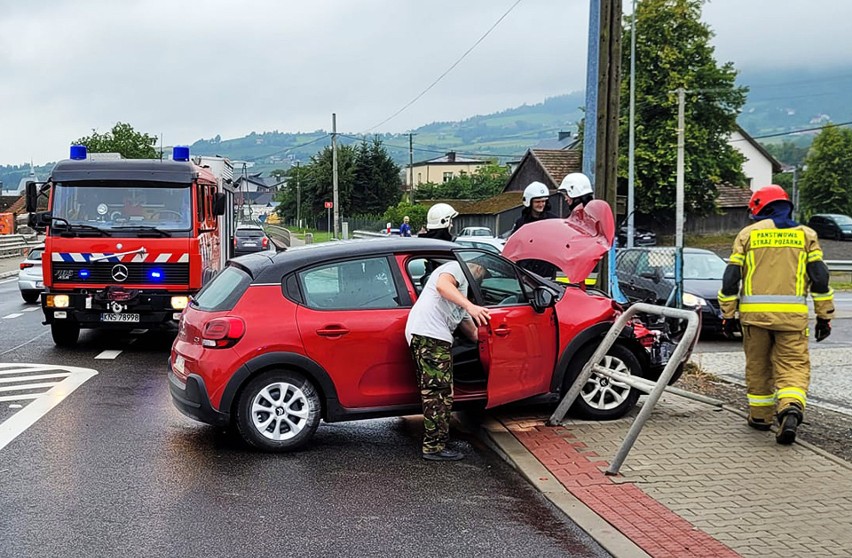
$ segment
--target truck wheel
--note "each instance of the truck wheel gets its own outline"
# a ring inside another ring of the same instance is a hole
[[[614,420],[623,417],[634,407],[641,393],[636,389],[603,376],[593,373],[581,391],[571,410],[572,414],[580,418],[595,420]],[[600,364],[609,369],[638,377],[642,377],[642,367],[635,355],[626,347],[617,344],[612,346]],[[565,376],[562,394],[566,394],[586,363],[591,357],[598,345],[591,344],[579,350],[570,363]]]
[[[51,332],[55,345],[61,347],[72,347],[76,345],[79,336],[80,328],[78,324],[74,323],[65,323],[53,322],[51,325]]]
[[[311,382],[301,374],[291,371],[275,370],[264,373],[250,381],[240,393],[237,403],[236,425],[241,437],[251,446],[268,452],[282,452],[296,449],[307,443],[318,427],[321,416],[321,403],[319,394]]]

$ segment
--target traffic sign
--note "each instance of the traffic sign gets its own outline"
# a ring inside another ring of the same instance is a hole
[[[329,209],[333,208],[333,202],[331,201],[325,201],[324,203],[324,207],[327,209]]]

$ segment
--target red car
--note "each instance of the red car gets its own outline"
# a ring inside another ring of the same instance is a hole
[[[570,385],[620,311],[616,303],[597,291],[587,291],[581,282],[613,241],[612,213],[572,220],[553,220],[560,229],[540,243],[530,242],[517,232],[507,245],[505,254],[515,260],[542,258],[559,266],[577,284],[559,284],[529,273],[505,257],[441,241],[414,238],[357,240],[311,245],[276,254],[253,254],[234,260],[193,299],[181,318],[169,363],[170,392],[175,406],[187,416],[208,424],[235,426],[246,443],[267,451],[291,450],[307,443],[322,420],[328,422],[419,413],[420,403],[413,364],[404,335],[405,321],[430,269],[453,259],[464,261],[475,257],[487,260],[488,276],[479,284],[471,280],[470,298],[491,310],[491,323],[480,328],[478,344],[458,339],[454,347],[454,397],[456,403],[483,402],[490,407],[544,394],[563,392]],[[641,328],[624,333],[603,362],[605,366],[652,379],[662,371],[660,336]],[[606,420],[621,417],[633,407],[640,394],[634,389],[594,375],[573,409],[582,416]],[[547,242],[559,238],[570,241],[570,256],[554,250]]]

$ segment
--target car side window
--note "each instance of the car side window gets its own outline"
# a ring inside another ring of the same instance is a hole
[[[486,270],[486,276],[477,282],[485,306],[495,306],[528,304],[524,288],[520,280],[517,270],[513,264],[497,256],[480,252],[470,252],[462,251],[457,253],[463,262],[474,260],[484,266]]]
[[[449,260],[445,258],[427,257],[418,257],[407,260],[406,269],[418,296],[422,291],[425,286],[432,271]]]
[[[327,309],[342,310],[373,309],[386,309],[400,307],[400,300],[387,258],[383,257],[375,257],[334,263],[313,268],[299,273],[299,280],[306,305],[311,308],[323,310]]]

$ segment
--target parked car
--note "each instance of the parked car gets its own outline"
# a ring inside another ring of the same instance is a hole
[[[634,227],[633,246],[653,246],[657,244],[656,233],[646,228]],[[619,228],[618,237],[618,247],[627,247],[628,230],[626,225]]]
[[[807,225],[816,232],[820,238],[825,238],[837,240],[852,240],[852,217],[846,215],[836,214],[819,214],[811,217]]]
[[[238,225],[235,231],[233,243],[234,243],[234,255],[236,256],[256,252],[270,250],[270,240],[264,231],[263,228],[257,225]]]
[[[458,237],[493,237],[494,236],[490,228],[486,227],[478,226],[464,227],[458,235]]]
[[[674,305],[675,284],[675,248],[671,247],[619,249],[616,259],[616,270],[620,290],[632,302],[647,302],[670,306]],[[702,332],[722,334],[722,313],[716,296],[721,288],[724,271],[727,265],[723,259],[711,251],[694,248],[684,248],[683,281],[683,305],[700,311],[702,322]]]
[[[454,403],[485,403],[488,408],[539,395],[566,391],[620,311],[603,293],[540,279],[499,255],[422,237],[345,241],[294,248],[269,258],[253,255],[234,260],[195,297],[182,315],[169,360],[169,384],[173,403],[183,414],[205,423],[234,427],[249,445],[267,451],[287,451],[306,444],[322,420],[328,422],[417,413],[421,411],[415,371],[404,334],[406,319],[431,270],[444,262],[483,258],[489,274],[480,284],[471,278],[470,299],[491,309],[490,325],[479,328],[480,343],[457,339],[454,345]],[[627,374],[657,379],[670,351],[659,350],[660,337],[636,325],[619,338],[601,364]],[[572,410],[582,417],[615,420],[634,407],[640,393],[629,386],[593,375]],[[565,250],[557,254],[519,253],[515,255],[550,259],[570,272],[585,273],[598,261],[579,261]],[[599,259],[606,251],[605,242],[564,227],[577,237],[569,240],[580,251],[585,242]]]
[[[20,270],[18,278],[18,284],[21,295],[24,301],[31,304],[37,302],[44,287],[43,279],[42,256],[45,246],[43,243],[37,245],[30,249],[24,261],[20,262]]]
[[[492,237],[469,236],[465,237],[458,237],[453,241],[463,246],[480,249],[495,253],[501,253],[504,245],[505,245],[505,240]]]

